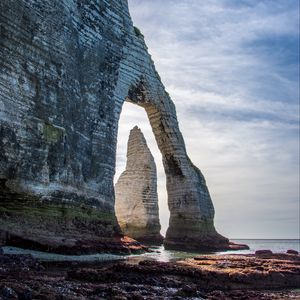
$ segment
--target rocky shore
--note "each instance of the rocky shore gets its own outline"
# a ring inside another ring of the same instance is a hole
[[[151,299],[262,299],[300,299],[299,285],[300,279],[300,256],[296,254],[274,254],[240,255],[205,255],[182,261],[165,263],[146,260],[136,264],[128,262],[108,262],[103,264],[74,262],[70,263],[40,262],[34,259],[29,255],[5,255],[0,253],[0,299],[21,299],[25,300],[38,299],[50,300],[55,299],[98,299],[130,299],[134,300]]]
[[[1,229],[0,231],[0,246],[13,246],[21,248],[67,255],[80,255],[87,254],[106,253],[122,255],[138,254],[148,252],[148,248],[137,241],[127,236],[122,235],[118,235],[109,238],[99,237],[95,238],[89,237],[81,238],[77,239],[73,238],[68,239],[60,237],[46,236],[40,239],[30,238],[30,239],[23,236],[4,233],[5,238],[1,239]]]

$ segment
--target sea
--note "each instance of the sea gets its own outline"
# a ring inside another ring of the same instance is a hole
[[[286,253],[287,250],[291,249],[300,252],[300,239],[233,239],[229,241],[236,243],[248,245],[250,249],[248,250],[233,251],[219,252],[187,252],[181,251],[165,250],[163,246],[158,247],[154,247],[151,249],[158,252],[156,253],[147,253],[143,255],[136,257],[130,257],[130,260],[142,260],[146,258],[164,262],[174,261],[197,256],[197,255],[216,254],[214,255],[229,254],[253,254],[257,250],[270,250],[274,253]]]
[[[30,254],[34,257],[43,261],[62,261],[101,262],[120,260],[124,260],[130,263],[135,264],[145,260],[153,260],[163,262],[167,262],[180,260],[197,256],[197,255],[210,254],[214,254],[218,255],[223,254],[248,254],[255,253],[256,250],[270,250],[274,253],[285,253],[287,250],[292,249],[300,252],[300,240],[298,239],[233,239],[232,242],[249,245],[249,250],[218,252],[187,252],[181,251],[165,250],[163,246],[156,247],[154,246],[149,248],[154,252],[137,255],[123,256],[99,253],[100,254],[74,256],[68,255],[62,255],[30,250],[7,246],[3,247],[4,253],[11,254]]]

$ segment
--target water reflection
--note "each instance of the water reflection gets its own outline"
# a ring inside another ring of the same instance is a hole
[[[167,262],[180,260],[188,258],[192,258],[196,256],[202,255],[213,254],[217,255],[228,254],[253,254],[256,250],[267,249],[271,250],[275,253],[285,253],[289,249],[293,249],[299,251],[300,245],[300,241],[296,239],[292,240],[271,240],[267,239],[263,240],[254,239],[250,239],[246,240],[231,240],[238,244],[245,244],[249,245],[250,249],[248,250],[231,251],[215,252],[187,252],[179,251],[165,250],[163,246],[157,247],[151,247],[150,249],[156,252],[130,256],[125,260],[129,263],[138,263],[144,260],[153,260],[161,262]]]
[[[165,250],[163,246],[156,247],[154,246],[149,248],[154,252],[152,252],[139,255],[133,255],[128,257],[126,261],[129,263],[135,264],[141,262],[139,261],[148,260],[152,260],[162,262],[168,262],[180,260],[188,258],[192,258],[198,255],[203,254],[216,254],[211,252],[210,253],[206,252],[199,253],[187,252],[171,250]]]
[[[144,260],[152,260],[162,262],[168,262],[186,259],[187,258],[192,258],[196,256],[210,254],[246,254],[253,253],[257,250],[268,249],[276,253],[284,253],[289,249],[300,250],[300,240],[234,240],[233,242],[249,245],[250,249],[249,250],[218,252],[199,252],[195,253],[169,250],[165,250],[163,246],[156,247],[154,246],[149,248],[154,252],[137,255],[124,256],[100,253],[91,255],[81,255],[77,256],[67,255],[62,255],[53,253],[49,253],[7,246],[2,248],[5,254],[29,254],[38,259],[44,261],[58,261],[99,262],[125,260],[130,264],[136,264]]]

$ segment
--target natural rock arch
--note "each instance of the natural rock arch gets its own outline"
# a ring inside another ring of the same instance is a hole
[[[154,70],[155,77],[145,77],[143,74],[137,84],[131,86],[126,101],[137,105],[145,109],[159,149],[162,155],[163,164],[166,176],[168,199],[168,204],[170,212],[170,218],[169,225],[164,243],[166,248],[175,249],[227,249],[229,244],[228,240],[216,232],[214,225],[214,209],[204,177],[199,169],[193,165],[187,154],[183,137],[180,131],[177,119],[175,106],[170,97],[164,88],[159,77],[154,68],[152,61],[150,60]]]
[[[99,245],[99,238],[111,238],[119,234],[119,229],[115,221],[113,179],[115,171],[115,159],[119,117],[124,101],[129,101],[143,107],[146,111],[162,156],[166,174],[171,216],[165,244],[169,248],[215,248],[222,249],[228,247],[228,241],[217,233],[213,225],[214,210],[203,176],[188,158],[183,139],[179,129],[174,105],[159,78],[141,32],[132,26],[127,0],[90,1],[30,0],[1,0],[0,5],[1,39],[0,44],[1,67],[0,72],[0,172],[0,232],[44,245],[46,249],[58,249],[61,245],[76,248],[84,240]]]

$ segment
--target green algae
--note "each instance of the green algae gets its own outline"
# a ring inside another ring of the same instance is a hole
[[[78,236],[83,235],[112,236],[117,223],[114,213],[102,211],[96,208],[62,204],[52,204],[35,201],[0,201],[0,231],[15,232],[23,232],[27,235],[36,236],[45,235],[50,236],[60,234],[64,236]]]
[[[80,205],[80,206],[71,205],[63,204],[53,204],[45,203],[37,201],[20,201],[0,201],[0,216],[7,215],[26,216],[26,218],[35,217],[48,217],[69,219],[80,218],[88,220],[114,221],[115,217],[113,213],[100,211],[99,209]]]
[[[134,31],[136,36],[139,37],[144,37],[144,36],[141,31],[138,27],[134,26]]]
[[[53,125],[47,122],[46,121],[43,125],[43,129],[42,130],[43,136],[46,141],[51,144],[54,144],[61,140],[63,140],[62,139],[64,135],[64,129]]]

